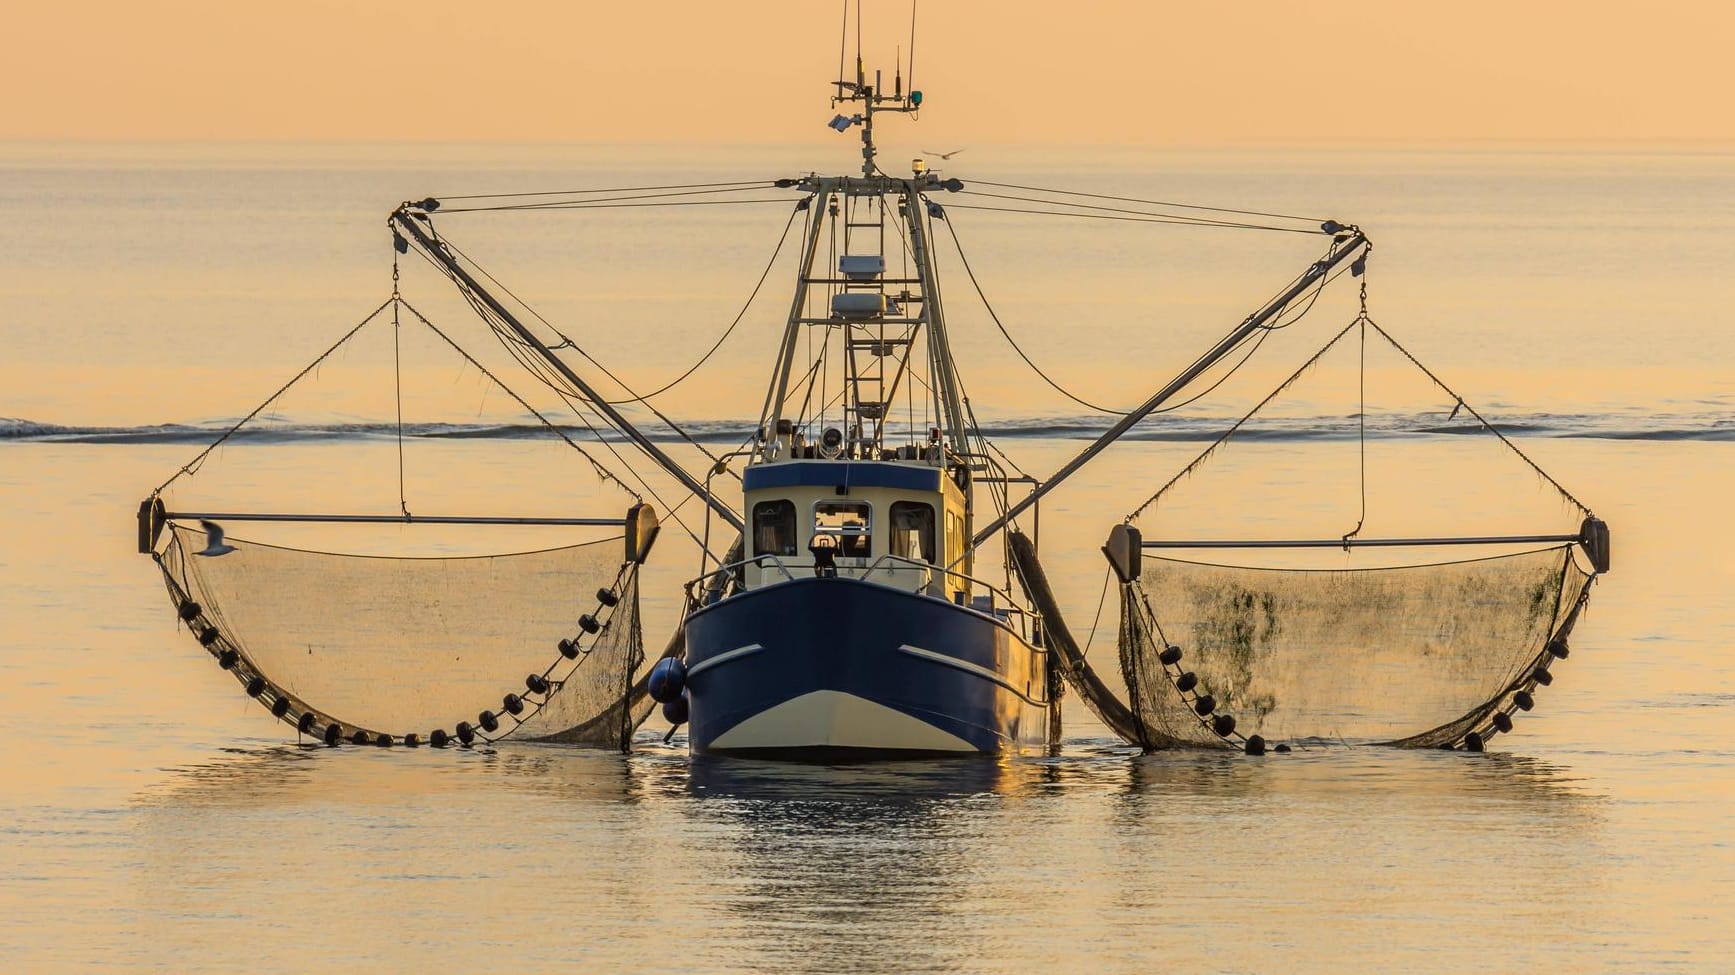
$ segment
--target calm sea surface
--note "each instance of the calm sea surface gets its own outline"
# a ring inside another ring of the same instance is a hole
[[[1470,402],[1509,424],[1527,453],[1612,524],[1616,553],[1553,685],[1486,756],[1337,747],[1287,755],[1135,754],[1070,701],[1058,757],[830,768],[692,759],[648,726],[631,756],[518,744],[482,751],[302,749],[175,625],[154,566],[132,551],[136,503],[195,454],[207,429],[241,416],[390,294],[391,248],[382,220],[399,199],[448,194],[684,183],[782,176],[849,159],[835,148],[784,151],[0,145],[0,737],[0,971],[735,971],[1722,972],[1735,965],[1735,612],[1735,516],[1735,156],[1700,152],[1042,153],[974,148],[956,177],[1329,217],[1363,226],[1374,241],[1369,312]],[[1000,320],[1062,386],[1109,407],[1135,403],[1320,254],[1319,237],[1002,215],[956,208],[950,218]],[[637,389],[658,387],[692,363],[737,314],[790,212],[781,202],[720,207],[439,216],[442,231]],[[368,330],[271,411],[271,435],[226,447],[173,489],[172,503],[395,512],[397,440],[362,428],[394,417],[390,330]],[[501,432],[527,419],[517,405],[405,327],[405,417],[486,436],[411,439],[403,456],[410,507],[475,514],[608,514],[627,501],[549,440]],[[1355,313],[1356,291],[1347,277],[1212,397],[1120,444],[1042,505],[1042,548],[1076,634],[1088,635],[1105,579],[1100,540],[1127,513]],[[1354,363],[1327,363],[1294,388],[1273,435],[1231,445],[1157,517],[1205,532],[1345,531],[1357,516]],[[1571,515],[1511,457],[1445,432],[1370,440],[1369,528],[1383,531],[1571,531]],[[957,350],[976,413],[1025,470],[1052,471],[1103,421],[1044,387],[1001,342],[947,241],[942,251]],[[787,247],[759,299],[709,365],[658,403],[722,447],[750,429],[787,302]],[[508,531],[434,539],[397,529],[292,538],[360,550],[516,551],[551,541]],[[646,642],[666,639],[697,549],[672,525],[646,572]],[[1446,414],[1452,402],[1370,351],[1369,392],[1399,416]],[[403,293],[432,319],[488,351],[447,284],[418,263],[404,265]],[[1108,599],[1090,657],[1112,675],[1117,607]]]

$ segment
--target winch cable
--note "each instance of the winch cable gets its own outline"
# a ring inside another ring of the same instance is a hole
[[[1197,469],[1201,465],[1261,410],[1308,371],[1360,323],[1359,317],[1335,334],[1321,347],[1256,405],[1233,424],[1204,450],[1133,511],[1125,520],[1129,523],[1137,518],[1171,488]]]
[[[152,492],[155,497],[181,477],[195,475],[209,455],[344,345],[395,302],[395,296],[383,302],[251,411],[220,435]]]
[[[1122,212],[1078,212],[1084,209],[1110,210],[1114,208],[1031,199],[1022,201],[1067,209],[1038,209],[953,202],[946,204],[948,210],[959,209],[1047,216],[1198,227],[1289,233],[1318,236],[1321,230],[1203,219],[1171,215],[1153,214],[1130,210]],[[989,194],[973,193],[966,189],[960,193],[978,196],[998,196]]]
[[[400,298],[397,303],[453,349],[468,363],[510,396],[518,405],[530,413],[546,428],[585,458],[600,477],[614,483],[638,500],[643,500],[608,469],[601,464],[546,416],[528,402],[413,306]]]
[[[520,340],[507,341],[508,336],[492,311],[470,294],[458,279],[427,255],[423,254],[424,259],[454,283],[478,315],[501,340],[503,346],[532,375],[562,398],[577,420],[589,430],[598,442],[616,458],[628,474],[687,535],[703,549],[703,543],[698,533],[675,513],[678,506],[671,506],[645,477],[621,453],[614,443],[587,417],[582,398],[564,388],[545,372],[547,366],[519,348]]]
[[[626,399],[608,401],[610,405],[623,405],[645,402],[673,389],[704,365],[732,334],[744,318],[759,294],[783,249],[796,217],[805,211],[793,209],[773,252],[747,299],[729,326],[722,334],[695,363],[673,380],[652,392]]]
[[[442,209],[442,213],[492,212],[534,210],[568,210],[692,206],[749,205],[787,203],[787,197],[769,197],[749,200],[683,200],[640,202],[582,201],[554,203],[537,206],[492,207],[482,208],[453,208],[449,211]]]
[[[462,282],[426,254],[423,258],[452,281],[466,297],[506,348],[539,380],[571,402],[576,393],[544,363],[535,361],[537,356],[525,348],[523,340],[511,332],[470,295]],[[623,389],[630,393],[634,391],[498,279],[461,249],[436,233],[435,239],[517,303],[562,340],[550,348],[571,347]],[[646,402],[645,407],[671,430],[715,464],[719,459],[678,424],[652,405]]]
[[[449,201],[472,199],[511,199],[514,195],[503,195],[499,197],[447,197],[431,198],[439,203],[438,211],[443,214],[601,208],[635,205],[711,205],[725,203],[777,202],[786,198],[767,198],[752,200],[701,200],[692,198],[747,192],[758,192],[778,188],[777,181],[761,180],[755,182],[716,188],[685,188],[678,186],[630,188],[594,192],[620,194],[609,196],[588,194],[581,191],[529,194],[547,198],[529,202],[448,206]]]
[[[1068,399],[1094,411],[1113,416],[1125,416],[1126,412],[1105,407],[1092,403],[1064,388],[1038,366],[1014,339],[995,311],[964,253],[952,220],[941,221],[946,225],[962,266],[993,323],[1015,352],[1045,383]],[[1263,326],[1244,355],[1211,384],[1192,396],[1152,411],[1152,415],[1171,412],[1188,406],[1214,391],[1238,371],[1256,352],[1270,332],[1289,327],[1302,319],[1310,312],[1327,285],[1345,271],[1339,270],[1328,277],[1322,278],[1305,305],[1286,311],[1271,323]]]
[[[765,186],[767,181],[761,179],[749,180],[686,184],[672,184],[630,187],[594,188],[551,191],[523,191],[504,193],[457,195],[441,195],[433,198],[441,201],[502,199],[565,196],[577,197],[598,194],[621,193],[639,193],[663,190],[701,190],[740,187]]]
[[[1048,385],[1063,396],[1088,409],[1109,415],[1124,416],[1128,412],[1098,405],[1084,399],[1064,388],[1039,367],[1012,337],[989,301],[964,252],[960,241],[951,221],[942,221],[947,228],[960,262],[990,318],[1011,347],[1032,371]]]
[[[1006,183],[975,179],[970,182],[974,184],[1055,195],[1107,200],[1170,208],[1248,216],[1313,223],[1324,222],[1316,218],[1297,215],[1261,211],[1146,199]]]

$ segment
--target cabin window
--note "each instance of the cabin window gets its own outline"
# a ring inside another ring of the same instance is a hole
[[[934,562],[937,555],[934,544],[935,515],[932,505],[919,502],[899,501],[892,504],[889,511],[890,525],[890,551],[892,555],[917,561]]]
[[[796,507],[790,500],[761,501],[753,507],[753,523],[754,555],[792,556],[797,554],[796,525]]]
[[[946,565],[960,572],[967,570],[959,564],[964,554],[964,535],[962,521],[957,512],[948,508],[945,512],[946,540]]]
[[[833,547],[838,556],[863,557],[871,555],[871,506],[865,502],[845,501],[821,501],[814,505],[814,527],[813,544],[822,547]]]

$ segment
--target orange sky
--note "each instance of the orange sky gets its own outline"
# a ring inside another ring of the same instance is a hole
[[[806,142],[826,139],[826,82],[835,75],[841,0],[627,0],[607,3],[566,0],[304,0],[282,5],[241,0],[65,0],[11,5],[0,74],[9,105],[0,115],[0,139],[401,139],[581,142]],[[1469,0],[1434,3],[1172,2],[921,0],[916,77],[930,99],[919,130],[931,141],[1151,145],[1520,141],[1735,141],[1734,5],[1720,0],[1583,1]],[[866,0],[867,60],[889,68],[908,31],[909,0]]]

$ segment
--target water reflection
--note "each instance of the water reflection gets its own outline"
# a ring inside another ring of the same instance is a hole
[[[134,801],[145,808],[189,809],[226,807],[260,809],[324,802],[361,805],[415,801],[417,797],[480,795],[500,787],[533,798],[613,804],[632,799],[642,791],[636,780],[641,777],[629,757],[612,751],[526,744],[476,749],[423,749],[329,748],[309,745],[271,744],[226,749],[210,760],[172,770],[168,781],[139,795]]]

